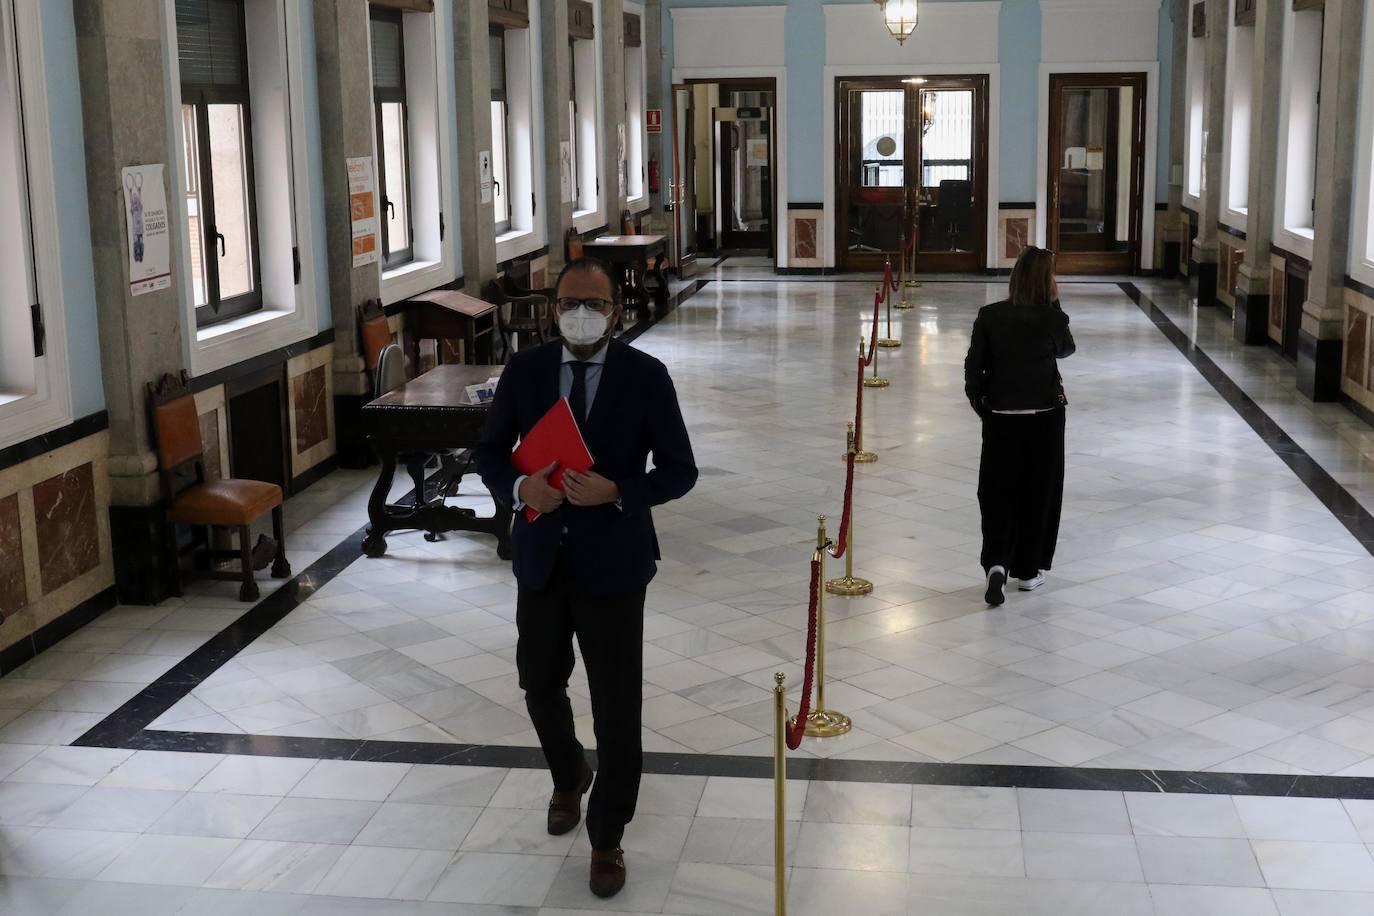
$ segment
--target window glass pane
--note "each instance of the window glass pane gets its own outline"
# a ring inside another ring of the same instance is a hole
[[[244,54],[243,11],[241,0],[176,0],[175,8],[180,76],[182,84],[205,85],[241,85],[247,82],[243,69]]]
[[[224,300],[251,292],[254,288],[250,186],[248,179],[248,156],[242,106],[237,104],[210,104],[208,108],[210,167],[213,197],[220,299]]]
[[[188,221],[188,239],[190,255],[193,298],[197,307],[208,304],[208,286],[205,273],[203,219],[205,214],[201,191],[201,175],[196,110],[193,105],[182,105],[183,146],[185,150],[186,194]]]
[[[504,35],[500,29],[489,35],[490,59],[490,70],[492,94],[493,100],[504,99],[506,90],[506,69]]]
[[[398,103],[383,103],[381,107],[382,140],[384,163],[383,192],[386,199],[385,216],[387,223],[388,254],[410,248],[409,227],[410,222],[404,104]]]
[[[495,207],[495,220],[498,226],[509,223],[510,217],[507,182],[506,119],[506,104],[500,101],[492,101],[491,106],[492,134],[492,168],[494,181],[493,196]]]
[[[902,90],[890,91],[866,91],[861,93],[861,186],[866,187],[902,187],[904,180],[904,108],[905,94]]]
[[[570,167],[575,205],[580,199],[580,175],[578,165],[578,138],[579,128],[577,118],[577,109],[574,101],[568,101],[570,127]]]
[[[402,35],[400,22],[389,19],[371,19],[373,83],[376,88],[403,88],[404,78],[402,55]]]

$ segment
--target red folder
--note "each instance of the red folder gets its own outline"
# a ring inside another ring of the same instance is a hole
[[[564,472],[569,469],[582,473],[589,471],[595,462],[578,428],[567,398],[561,399],[542,417],[522,440],[512,454],[512,464],[523,475],[533,475],[554,462],[558,465],[548,479],[550,486],[561,491]],[[533,522],[541,514],[528,504],[525,509],[527,521]]]

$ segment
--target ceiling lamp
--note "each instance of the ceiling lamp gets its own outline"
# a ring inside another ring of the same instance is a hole
[[[883,7],[884,23],[891,35],[901,44],[914,32],[918,22],[918,0],[887,0]]]

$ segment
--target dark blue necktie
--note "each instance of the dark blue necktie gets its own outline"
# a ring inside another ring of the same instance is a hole
[[[569,402],[575,419],[579,426],[583,424],[587,415],[587,391],[586,380],[587,370],[593,364],[586,362],[575,361],[570,363],[573,374],[573,379],[569,398]]]

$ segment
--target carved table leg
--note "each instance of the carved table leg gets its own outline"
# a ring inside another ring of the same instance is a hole
[[[379,448],[381,455],[381,469],[377,483],[374,487],[368,502],[369,530],[363,543],[363,551],[369,557],[375,558],[384,555],[387,546],[384,534],[389,530],[388,523],[387,500],[394,478],[397,462],[395,453],[389,449]]]

